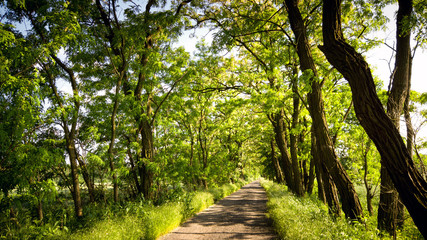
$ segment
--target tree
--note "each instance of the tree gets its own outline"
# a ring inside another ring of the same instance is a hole
[[[384,164],[395,186],[414,221],[423,236],[427,236],[427,228],[425,224],[427,216],[427,206],[425,205],[427,201],[427,184],[415,167],[408,151],[397,129],[385,112],[379,99],[375,91],[375,86],[371,72],[366,62],[361,55],[345,41],[341,26],[341,1],[325,0],[323,7],[323,36],[324,46],[320,47],[326,56],[329,62],[346,78],[350,85],[353,95],[354,108],[358,119],[368,135],[372,139],[381,155]]]
[[[308,41],[303,19],[299,9],[297,0],[287,0],[285,2],[292,30],[295,36],[296,42],[296,48],[299,58],[302,72],[306,73],[310,73],[311,91],[308,95],[309,110],[313,121],[314,133],[316,140],[317,153],[322,160],[321,164],[327,169],[327,174],[331,175],[341,197],[343,211],[348,218],[355,219],[359,219],[364,215],[356,192],[351,181],[345,171],[341,164],[338,160],[335,152],[332,140],[330,136],[324,113],[323,100],[321,94],[321,86],[317,78],[317,72]]]
[[[410,40],[411,37],[410,30],[406,22],[410,20],[412,13],[412,3],[400,1],[396,22],[397,27],[396,34],[396,51],[395,64],[392,81],[387,104],[387,114],[399,131],[400,127],[400,117],[402,113],[410,90],[411,53]],[[378,214],[378,228],[381,230],[385,230],[394,236],[396,233],[396,228],[403,228],[403,206],[399,199],[399,197],[387,172],[385,166],[381,168],[381,185],[380,200]]]

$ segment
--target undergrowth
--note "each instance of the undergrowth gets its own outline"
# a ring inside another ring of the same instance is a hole
[[[268,201],[267,205],[269,216],[273,221],[274,228],[279,235],[281,239],[368,239],[392,239],[387,235],[380,235],[376,227],[376,215],[365,217],[365,224],[357,222],[352,222],[344,217],[334,219],[328,214],[328,210],[326,206],[314,196],[298,197],[287,191],[285,186],[274,183],[270,181],[262,180],[261,184],[266,189],[268,197]],[[398,239],[423,239],[422,237],[411,221],[407,220],[405,229],[398,233]]]

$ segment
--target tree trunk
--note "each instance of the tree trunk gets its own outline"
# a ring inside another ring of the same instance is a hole
[[[316,143],[316,138],[313,134],[314,130],[312,125],[312,136],[311,143],[312,141],[312,146],[311,150],[316,170],[316,175],[318,183],[318,193],[319,199],[323,201],[324,203],[328,205],[329,213],[335,217],[340,215],[341,210],[339,202],[337,189],[335,184],[331,178],[324,165],[320,160],[320,156],[318,152],[318,146]]]
[[[140,131],[142,146],[142,173],[143,173],[142,180],[142,191],[145,198],[152,200],[154,196],[151,188],[153,184],[154,173],[149,167],[149,162],[153,162],[154,149],[152,128],[149,121],[146,119],[142,119],[140,128],[141,132]]]
[[[371,191],[372,189],[372,188],[371,184],[369,184],[367,176],[368,176],[368,158],[367,156],[370,150],[371,141],[370,139],[366,145],[366,148],[362,151],[364,151],[363,157],[364,165],[364,183],[366,191],[367,204],[367,208],[370,216],[372,216],[373,212],[372,200],[374,196]]]
[[[314,161],[315,160],[311,159],[310,164],[308,179],[307,183],[305,187],[307,193],[311,195],[313,191],[315,175],[315,166]]]
[[[75,148],[74,140],[68,137],[66,138],[67,150],[69,155],[71,168],[71,172],[72,182],[73,188],[72,195],[74,202],[75,215],[79,218],[83,216],[83,212],[80,193],[80,188],[78,176],[77,158]]]
[[[292,120],[290,136],[290,148],[292,168],[294,179],[293,178],[294,184],[295,194],[298,196],[303,196],[304,194],[303,179],[301,175],[300,165],[298,159],[298,134],[293,130],[296,130],[298,126],[299,121],[300,107],[300,101],[298,91],[297,79],[292,79],[293,103],[293,107]],[[294,71],[295,76],[296,75],[296,71]]]
[[[122,67],[122,72],[120,72],[120,74],[118,78],[116,87],[115,92],[115,96],[114,103],[111,116],[111,137],[109,146],[108,151],[108,155],[110,170],[112,174],[113,190],[113,196],[114,202],[118,202],[119,201],[117,176],[115,172],[114,159],[114,148],[116,137],[116,121],[115,121],[118,109],[119,101],[119,94],[122,82],[122,80],[125,74],[124,71],[124,67]]]
[[[284,178],[283,173],[282,171],[279,163],[275,153],[275,149],[274,144],[275,146],[274,139],[273,137],[270,142],[271,150],[271,156],[273,164],[275,171],[276,176],[276,180],[278,183],[282,183],[284,182]]]
[[[310,166],[308,174],[308,181],[307,179],[305,188],[307,193],[312,194],[313,189],[314,185],[314,181],[316,177],[316,173],[315,169],[316,169],[313,155],[312,154],[312,158],[310,161]],[[305,142],[304,141],[303,133],[301,133],[299,142],[301,143]],[[304,124],[307,128],[308,126],[307,121],[308,120],[304,119]]]
[[[138,179],[138,175],[136,170],[135,163],[134,159],[130,150],[130,146],[128,144],[128,149],[127,151],[131,167],[131,171],[135,184],[137,191],[139,194],[142,193],[142,189],[140,185],[140,183]]]
[[[406,139],[407,143],[407,148],[411,158],[412,158],[414,149],[414,137],[415,135],[412,123],[410,112],[410,85],[409,85],[404,106],[404,114],[406,127],[407,131],[407,135]]]
[[[303,19],[299,10],[297,0],[285,0],[286,5],[292,30],[294,33],[297,44],[297,54],[298,54],[302,71],[312,71],[313,75],[310,81],[312,90],[308,95],[309,112],[312,118],[314,129],[314,133],[316,137],[317,151],[324,166],[329,174],[331,174],[332,178],[335,183],[341,198],[343,211],[348,218],[360,220],[363,215],[362,207],[361,207],[358,196],[350,179],[340,162],[337,158],[333,144],[329,134],[324,112],[321,85],[315,78],[317,74],[314,62],[308,42],[307,35]]]
[[[390,177],[387,172],[387,170],[383,165],[381,168],[381,183],[380,196],[380,200],[378,208],[378,229],[387,231],[390,235],[395,236],[398,225],[399,203],[399,195],[398,195]]]
[[[270,120],[272,123],[274,129],[275,135],[275,139],[278,147],[281,154],[281,159],[280,157],[281,163],[281,168],[283,171],[284,176],[288,187],[292,192],[295,192],[293,178],[292,166],[287,147],[287,143],[284,131],[285,131],[285,129],[283,117],[283,110],[279,110],[281,111],[278,113],[272,114],[272,116]]]
[[[387,104],[387,114],[390,118],[398,131],[400,128],[400,117],[402,113],[409,89],[410,77],[409,79],[411,58],[410,47],[410,32],[405,33],[405,31],[402,20],[410,17],[412,10],[411,4],[404,4],[400,3],[397,15],[397,22],[396,38],[397,42],[396,47],[396,57],[392,85]],[[403,218],[404,208],[399,200],[399,196],[385,167],[381,167],[381,173],[380,206],[378,212],[378,229],[386,231],[395,237],[397,228],[403,227]]]
[[[111,138],[108,150],[108,158],[109,162],[110,170],[112,174],[113,190],[113,198],[116,203],[119,199],[118,192],[118,187],[117,176],[115,172],[114,160],[114,156],[113,152],[115,143],[116,133],[116,127],[115,120],[117,112],[119,101],[118,97],[122,83],[122,79],[126,84],[126,76],[127,60],[124,53],[123,36],[120,36],[121,43],[118,45],[119,40],[116,36],[116,33],[113,28],[114,27],[120,30],[120,26],[117,20],[116,6],[116,2],[114,1],[108,5],[109,10],[108,14],[112,13],[114,16],[116,26],[111,22],[109,17],[104,9],[101,4],[100,0],[96,0],[96,5],[101,16],[102,21],[108,32],[105,36],[108,40],[113,53],[117,57],[121,58],[122,61],[118,69],[114,68],[118,77],[117,83],[115,91],[115,95],[114,104],[111,117]],[[110,57],[111,62],[114,62],[112,58]],[[126,89],[125,93],[126,95],[128,91]]]
[[[191,130],[191,126],[189,126],[190,142],[190,153],[189,166],[193,166],[194,152],[194,143],[195,143],[193,134]]]
[[[89,200],[90,202],[94,202],[95,201],[94,192],[94,183],[90,177],[89,172],[88,172],[86,163],[76,154],[77,160],[79,164],[81,173],[82,173],[83,179],[86,185],[88,190]]]
[[[423,236],[427,237],[427,190],[427,184],[418,171],[397,129],[385,112],[377,95],[375,85],[368,65],[361,55],[355,51],[355,49],[345,42],[341,28],[341,12],[340,7],[341,1],[331,0],[324,0],[323,11],[323,36],[324,46],[320,46],[330,63],[346,78],[350,85],[353,95],[354,108],[358,119],[370,138],[373,140],[382,158],[382,164],[387,170],[402,200]]]
[[[38,217],[38,219],[41,223],[43,219],[43,211],[42,202],[39,198],[38,200],[37,209]]]
[[[205,119],[205,115],[203,110],[201,110],[200,115],[198,130],[198,141],[200,149],[201,156],[201,158],[199,153],[199,161],[202,165],[202,175],[200,181],[201,179],[201,185],[206,189],[208,186],[206,178],[207,178],[206,174],[208,163],[208,156],[207,141],[206,136],[202,136],[204,130],[206,130],[203,126],[203,122]]]

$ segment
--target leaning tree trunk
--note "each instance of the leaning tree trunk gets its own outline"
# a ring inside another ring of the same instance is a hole
[[[399,9],[397,15],[397,22],[396,38],[397,42],[396,47],[396,56],[394,72],[392,81],[392,85],[387,104],[387,114],[390,118],[398,130],[400,129],[400,117],[402,114],[407,94],[409,89],[411,61],[410,44],[410,31],[404,27],[403,19],[411,17],[412,5],[407,2],[403,5],[402,1],[399,5]],[[381,167],[381,185],[380,200],[378,212],[378,227],[380,230],[384,230],[394,236],[396,233],[397,228],[403,227],[403,218],[404,208],[399,199],[399,196],[385,167]]]
[[[349,82],[353,95],[354,108],[358,119],[365,131],[375,144],[382,158],[382,162],[388,173],[402,200],[412,217],[414,222],[424,237],[427,237],[427,194],[427,184],[418,171],[397,129],[385,112],[377,95],[376,89],[370,69],[363,57],[352,47],[345,42],[341,27],[341,12],[340,7],[341,1],[333,0],[323,0],[323,36],[324,46],[320,46],[328,60]]]
[[[362,208],[358,196],[350,179],[336,155],[334,147],[328,129],[324,111],[321,87],[320,83],[312,76],[311,83],[312,90],[308,95],[309,110],[314,126],[314,133],[316,137],[317,151],[322,160],[327,173],[331,174],[332,178],[335,183],[341,198],[343,211],[348,218],[360,220],[363,215]],[[298,0],[285,0],[286,5],[292,30],[294,33],[297,45],[297,54],[298,54],[302,71],[312,71],[313,76],[317,76],[317,72],[308,42],[306,30],[304,25],[304,21],[298,7]]]

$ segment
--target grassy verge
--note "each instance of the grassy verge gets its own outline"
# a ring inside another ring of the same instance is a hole
[[[366,225],[356,222],[353,223],[343,217],[334,220],[328,213],[327,207],[313,196],[299,198],[288,192],[284,186],[268,181],[264,180],[260,182],[266,190],[269,199],[267,205],[269,216],[273,221],[274,227],[281,239],[392,239],[388,236],[380,236],[376,228],[376,215],[369,217],[365,217]],[[403,231],[398,234],[398,239],[422,239],[422,237],[414,227],[412,222],[408,220],[407,225]]]
[[[130,203],[117,209],[102,215],[100,220],[95,220],[91,223],[86,223],[84,227],[79,230],[69,233],[60,235],[52,236],[51,239],[73,239],[77,240],[86,239],[90,240],[111,239],[156,239],[177,227],[187,219],[197,213],[212,205],[215,201],[219,200],[239,189],[242,184],[237,185],[233,184],[227,184],[222,186],[204,191],[189,192],[185,194],[181,201],[171,202],[156,206],[140,203]]]

